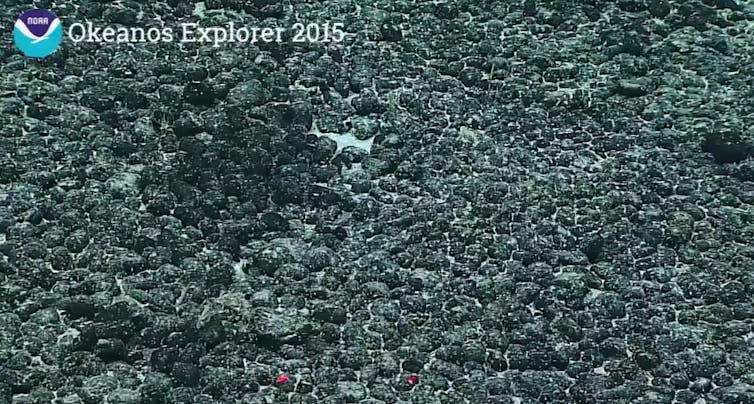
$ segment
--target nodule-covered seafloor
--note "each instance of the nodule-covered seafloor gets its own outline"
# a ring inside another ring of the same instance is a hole
[[[754,135],[754,2],[727,0],[510,1],[338,0],[76,1],[36,1],[34,7],[52,9],[65,23],[93,21],[103,24],[149,27],[182,23],[288,26],[294,23],[341,22],[348,35],[341,43],[175,44],[65,44],[44,60],[25,59],[13,46],[9,28],[18,14],[33,5],[5,0],[0,8],[3,30],[0,67],[0,403],[26,404],[297,403],[754,403]]]

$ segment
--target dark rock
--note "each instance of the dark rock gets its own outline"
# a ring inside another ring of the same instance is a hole
[[[184,86],[183,95],[186,101],[187,102],[194,105],[211,105],[214,100],[214,90],[208,83],[199,81],[201,82],[189,82]]]
[[[191,387],[191,386],[195,386],[198,384],[201,374],[200,370],[193,364],[180,362],[176,362],[172,367],[171,376],[180,384]]]
[[[720,164],[738,163],[750,157],[754,151],[754,146],[745,142],[738,135],[725,135],[718,133],[714,133],[705,137],[702,146],[702,151],[706,152],[712,155],[715,161]]]
[[[649,353],[643,352],[639,352],[641,353],[636,354],[634,358],[636,362],[639,367],[645,370],[650,370],[659,364],[658,359],[655,355]]]
[[[628,97],[640,97],[648,94],[648,91],[643,84],[638,83],[625,80],[620,80],[615,87],[614,92],[617,94]]]
[[[390,21],[386,21],[381,24],[380,28],[380,32],[382,36],[383,40],[391,42],[400,42],[403,38],[403,34],[400,26]]]
[[[536,0],[524,0],[523,7],[523,15],[528,17],[532,17],[536,15],[537,13],[537,7]]]
[[[98,341],[95,347],[95,352],[97,356],[105,362],[109,362],[123,360],[127,359],[127,349],[125,343],[118,339],[104,339]]]

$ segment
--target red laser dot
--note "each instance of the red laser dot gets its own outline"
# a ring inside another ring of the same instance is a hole
[[[276,384],[282,384],[287,383],[290,379],[285,373],[281,374],[276,378]]]
[[[406,382],[410,385],[416,385],[418,382],[419,381],[418,376],[414,375],[411,375],[407,377]]]

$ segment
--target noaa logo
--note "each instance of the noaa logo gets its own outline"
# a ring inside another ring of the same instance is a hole
[[[48,10],[38,9],[33,9],[23,12],[15,22],[13,32],[13,36],[16,47],[27,57],[41,58],[53,54],[61,42],[63,34],[62,24],[55,14]]]

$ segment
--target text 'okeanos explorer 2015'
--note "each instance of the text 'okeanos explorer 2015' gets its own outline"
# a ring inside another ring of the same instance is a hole
[[[177,32],[171,27],[152,27],[148,28],[136,27],[96,27],[92,22],[71,24],[67,31],[67,35],[72,42],[116,43],[171,42],[212,44],[214,48],[229,43],[240,43],[283,42],[287,37],[292,42],[341,42],[345,36],[342,23],[305,24],[301,23],[292,24],[291,28],[277,27],[258,27],[236,26],[232,21],[224,26],[208,27],[203,27],[196,23],[183,23],[179,25]]]

